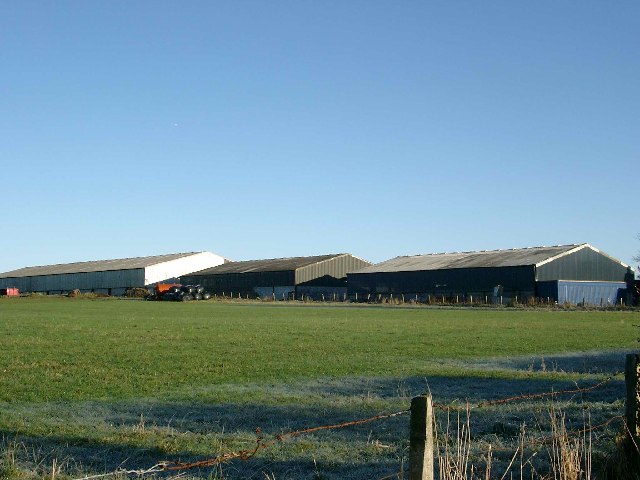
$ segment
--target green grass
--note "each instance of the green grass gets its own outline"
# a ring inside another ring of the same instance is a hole
[[[375,376],[386,375],[467,374],[469,370],[433,365],[439,359],[467,359],[633,347],[638,313],[606,312],[494,310],[465,310],[284,307],[219,304],[214,302],[172,303],[104,300],[56,299],[0,300],[0,401],[48,401],[173,395],[184,388],[214,384],[275,382],[331,376]]]
[[[437,402],[475,402],[523,393],[575,388],[574,382],[594,382],[625,362],[620,351],[637,347],[639,313],[504,309],[363,308],[350,306],[331,307],[207,302],[175,303],[131,301],[108,299],[24,298],[0,300],[0,480],[50,478],[53,459],[64,474],[75,477],[119,468],[143,468],[165,459],[186,459],[253,447],[257,426],[268,436],[293,429],[336,423],[407,408],[411,397],[430,388]],[[350,429],[316,433],[274,446],[248,462],[232,462],[219,471],[194,472],[197,478],[264,478],[263,472],[275,474],[276,479],[312,478],[316,472],[328,479],[378,478],[398,471],[407,454],[407,416]],[[533,425],[544,413],[545,405],[521,403],[509,408],[497,407],[474,413],[479,441],[511,449],[511,439],[496,436],[496,425],[517,431],[521,422]],[[622,413],[625,384],[619,378],[588,400],[594,424]],[[563,406],[576,422],[584,415],[584,407],[571,399]],[[553,355],[567,352],[588,352],[568,358]],[[610,443],[614,430],[601,437]],[[595,350],[616,352],[596,355]]]

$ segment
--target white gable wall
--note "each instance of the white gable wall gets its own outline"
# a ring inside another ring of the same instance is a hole
[[[175,278],[202,270],[220,265],[224,263],[224,258],[211,252],[200,252],[189,256],[165,262],[150,266],[145,268],[144,282],[145,286],[152,285],[166,280]]]

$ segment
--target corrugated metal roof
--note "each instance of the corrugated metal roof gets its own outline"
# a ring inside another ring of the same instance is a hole
[[[107,271],[122,270],[139,269],[165,262],[194,255],[202,252],[189,252],[187,253],[180,253],[141,257],[80,262],[43,266],[37,266],[27,267],[0,274],[0,278],[12,278],[81,273]]]
[[[220,274],[260,272],[289,271],[294,270],[348,254],[331,254],[315,256],[282,258],[255,260],[231,262],[190,274],[192,275],[213,275]]]
[[[537,247],[484,251],[429,254],[425,255],[405,256],[397,257],[369,267],[353,272],[358,274],[363,273],[394,272],[451,269],[493,267],[504,267],[530,265],[535,265],[572,251],[589,245],[587,244],[568,245],[545,247]]]

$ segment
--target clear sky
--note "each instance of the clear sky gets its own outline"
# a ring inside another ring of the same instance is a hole
[[[0,1],[0,187],[3,203],[0,242],[0,272],[33,265],[206,250],[237,260],[345,252],[376,262],[400,255],[588,242],[628,264],[640,249],[638,199],[640,164],[640,1],[565,1],[262,1],[45,1]]]

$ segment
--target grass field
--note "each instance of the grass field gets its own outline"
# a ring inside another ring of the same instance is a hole
[[[0,438],[4,453],[0,478],[25,478],[31,474],[51,476],[53,458],[66,476],[98,473],[119,467],[140,468],[163,459],[190,459],[254,445],[256,426],[269,434],[293,429],[362,418],[379,412],[405,410],[411,397],[430,388],[437,402],[475,401],[596,381],[624,365],[623,351],[636,347],[638,312],[558,311],[502,309],[471,310],[290,306],[208,302],[174,303],[96,299],[36,298],[0,300]],[[196,476],[220,475],[226,478],[313,478],[378,478],[398,470],[406,454],[408,417],[398,417],[380,424],[302,437],[261,453],[256,460],[226,464],[221,472],[196,472]],[[477,418],[478,434],[502,443],[501,430],[517,429],[518,422],[538,407],[521,405],[509,410],[495,410],[490,418]],[[621,413],[624,384],[618,379],[591,398],[595,414],[604,418]],[[564,407],[579,416],[581,408],[574,399]]]

